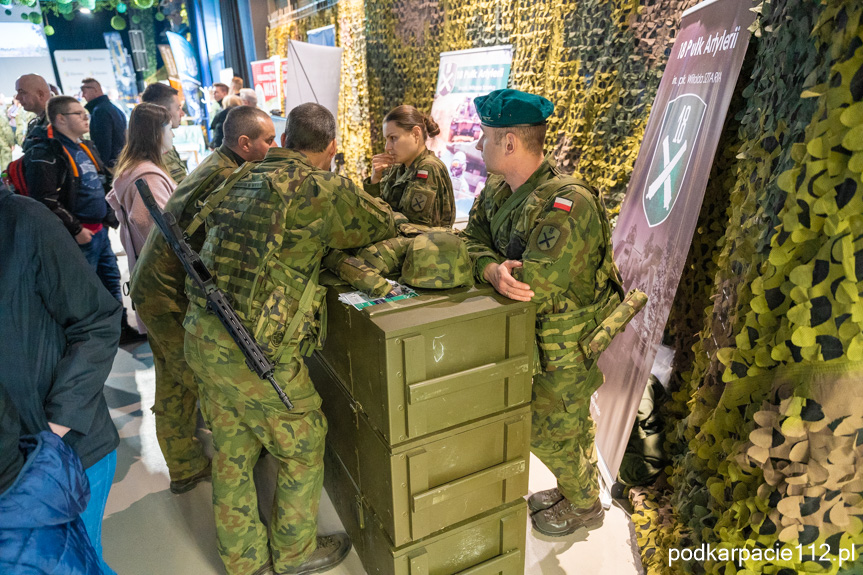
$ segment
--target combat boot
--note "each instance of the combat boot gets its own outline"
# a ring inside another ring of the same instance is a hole
[[[592,524],[601,523],[604,515],[604,511],[599,499],[591,507],[578,509],[568,500],[564,498],[548,509],[535,513],[531,518],[534,526],[539,532],[549,536],[557,537],[571,534],[581,527],[585,527]]]
[[[317,548],[307,560],[299,566],[282,572],[278,575],[304,575],[326,571],[339,564],[348,554],[351,548],[351,541],[349,537],[346,533],[342,532],[324,536],[317,536]]]
[[[533,513],[547,509],[551,507],[563,499],[564,497],[557,487],[535,493],[528,498],[528,506],[531,513]]]
[[[181,494],[189,491],[202,481],[210,480],[212,476],[212,468],[209,461],[204,469],[192,476],[181,480],[170,482],[170,491],[174,494]]]

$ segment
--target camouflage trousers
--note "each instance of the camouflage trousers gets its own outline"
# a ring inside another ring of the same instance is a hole
[[[171,312],[157,315],[149,315],[138,310],[139,316],[147,327],[149,341],[153,354],[156,380],[154,405],[151,409],[155,415],[156,433],[160,447],[167,464],[171,480],[177,481],[191,477],[205,468],[209,462],[196,435],[197,425],[197,384],[194,373],[187,364],[183,352],[185,331],[182,325],[184,314]]]
[[[201,407],[211,428],[215,451],[213,462],[213,501],[219,552],[229,575],[248,575],[272,559],[276,573],[300,565],[316,548],[317,516],[323,480],[323,458],[327,421],[320,409],[320,400],[311,383],[305,364],[297,358],[276,367],[275,378],[285,392],[294,400],[295,409],[288,412],[268,382],[261,380],[247,368],[241,352],[186,334],[186,359],[200,379]],[[253,478],[253,470],[263,448],[275,457],[279,466],[269,535],[259,516],[257,492]]]
[[[557,479],[559,491],[578,508],[589,507],[598,499],[599,489],[594,442],[595,425],[590,415],[590,397],[603,381],[603,376],[595,364],[590,370],[580,367],[541,373],[533,377],[531,447],[533,452],[553,473]]]

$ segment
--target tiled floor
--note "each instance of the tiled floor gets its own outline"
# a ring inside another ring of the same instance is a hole
[[[121,437],[115,481],[108,502],[104,524],[104,551],[107,562],[121,575],[204,575],[225,573],[215,546],[215,533],[211,503],[211,485],[205,482],[185,495],[172,495],[168,489],[169,480],[166,467],[155,437],[154,417],[148,408],[153,404],[154,374],[149,346],[145,343],[118,351],[111,377],[106,384],[106,397]],[[559,575],[576,573],[626,575],[642,573],[630,520],[616,503],[607,513],[602,527],[588,532],[581,530],[566,538],[554,539],[545,537],[528,529],[526,572]],[[554,478],[542,464],[531,456],[529,488],[533,492],[554,486]],[[318,529],[323,533],[340,530],[342,525],[326,493],[322,497]],[[340,575],[365,573],[357,553],[353,550],[345,562],[328,573]],[[208,432],[201,430],[202,438],[207,439]]]

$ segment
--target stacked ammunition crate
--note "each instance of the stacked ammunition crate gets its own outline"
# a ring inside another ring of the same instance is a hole
[[[532,305],[503,298],[490,288],[453,289],[357,310],[339,302],[338,295],[347,288],[337,287],[328,290],[328,337],[325,347],[306,362],[320,395],[328,422],[325,486],[368,573],[384,575],[523,574],[529,456],[531,381],[534,356],[533,342],[535,311]]]

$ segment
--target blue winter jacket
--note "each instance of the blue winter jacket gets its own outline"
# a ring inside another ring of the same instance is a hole
[[[37,435],[21,437],[20,448],[25,453],[26,461],[14,483],[0,495],[0,573],[20,575],[50,574],[55,575],[71,575],[100,573],[100,563],[90,542],[79,514],[86,508],[90,495],[89,484],[80,462],[74,451],[58,436],[51,432],[43,431]]]

